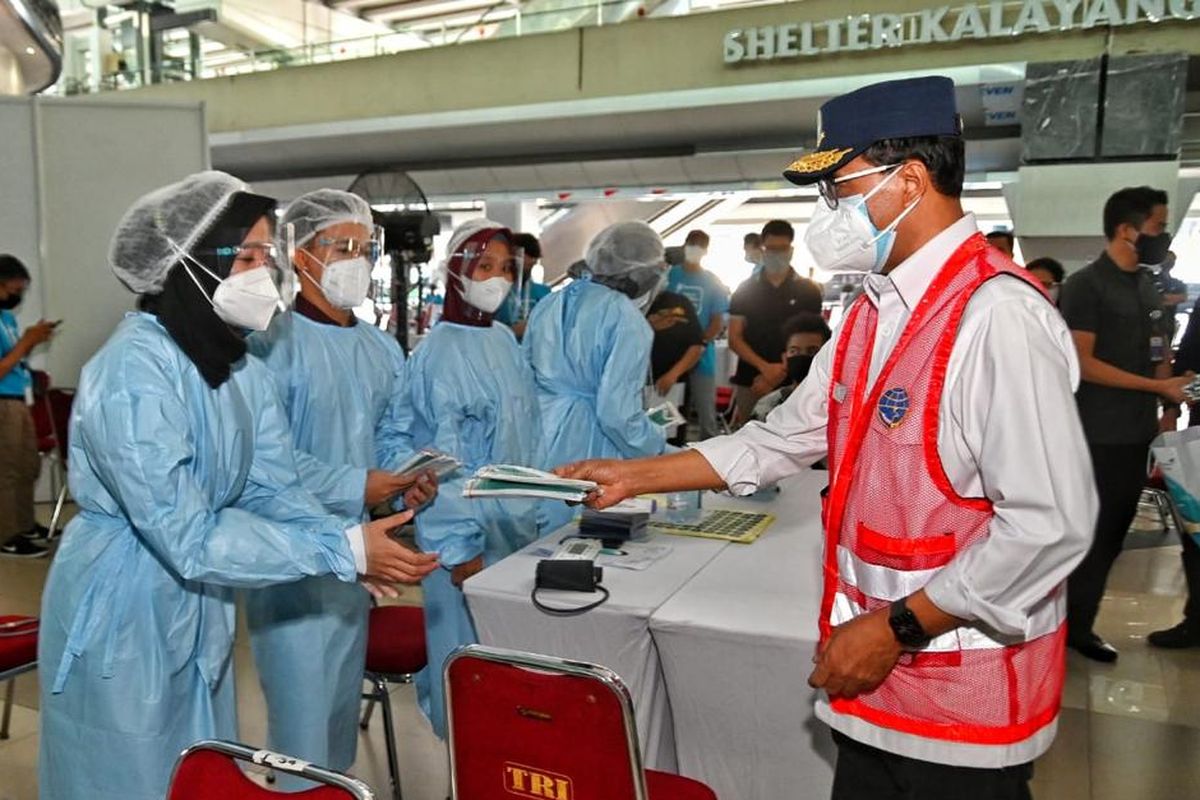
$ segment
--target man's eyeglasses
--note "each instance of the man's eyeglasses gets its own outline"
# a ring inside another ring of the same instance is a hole
[[[884,172],[901,166],[901,164],[889,164],[869,168],[838,177],[821,179],[817,184],[820,195],[830,209],[837,209],[839,200],[836,187],[840,184],[863,177]]]

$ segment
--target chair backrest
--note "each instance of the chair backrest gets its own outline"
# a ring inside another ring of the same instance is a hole
[[[460,649],[447,660],[444,673],[454,800],[492,800],[503,797],[539,800],[645,800],[646,792],[630,693],[614,672],[596,665],[473,645]]]
[[[47,391],[46,399],[49,409],[54,436],[63,464],[67,462],[69,445],[68,438],[69,427],[75,393],[74,389],[52,388]]]
[[[292,758],[230,742],[207,740],[197,743],[184,750],[175,766],[166,800],[226,800],[231,797],[241,800],[320,800],[374,800],[374,794],[367,785],[351,777],[310,765]],[[248,778],[238,765],[237,761],[245,761],[287,772],[324,785],[294,793],[276,792],[258,785]]]

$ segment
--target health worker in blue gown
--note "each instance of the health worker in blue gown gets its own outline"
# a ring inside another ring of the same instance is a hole
[[[284,406],[295,447],[301,481],[332,513],[363,520],[368,510],[405,492],[404,505],[416,509],[433,494],[435,483],[427,476],[418,483],[377,466],[397,463],[408,454],[388,408],[401,389],[405,357],[396,339],[357,318],[353,310],[365,303],[382,244],[368,204],[356,194],[324,188],[304,195],[291,202],[280,220],[281,230],[292,230],[295,250],[291,266],[298,291],[294,308],[276,317],[267,331],[248,337],[249,351],[267,364]],[[342,581],[334,576],[316,576],[244,593],[250,639],[268,711],[268,746],[277,751],[340,771],[348,771],[355,761],[370,599],[366,586]],[[307,783],[281,774],[277,788],[302,789]]]
[[[393,542],[388,534],[411,516],[408,512],[369,524],[328,513],[300,483],[286,418],[264,364],[245,357],[247,331],[265,329],[281,304],[272,252],[273,200],[250,193],[244,183],[224,173],[206,171],[148,194],[132,205],[117,227],[109,256],[114,273],[140,297],[139,312],[128,315],[83,371],[70,425],[70,484],[80,512],[67,528],[44,589],[39,647],[41,681],[40,796],[49,800],[162,800],[179,751],[199,739],[238,737],[231,653],[235,627],[234,590],[328,575],[352,584],[362,573],[383,581],[419,581],[427,562]]]
[[[465,579],[537,538],[535,505],[524,499],[469,499],[461,496],[464,481],[479,468],[490,464],[541,465],[541,428],[531,372],[509,327],[493,323],[493,316],[512,288],[516,269],[510,245],[511,233],[496,223],[476,219],[459,227],[452,235],[443,269],[446,294],[443,316],[408,360],[400,426],[411,434],[411,449],[432,448],[451,454],[462,462],[462,468],[443,484],[435,500],[416,518],[418,548],[437,553],[440,567],[423,581],[429,666],[417,679],[420,703],[439,737],[446,737],[441,665],[454,648],[478,641],[461,588]]]
[[[648,382],[653,333],[644,315],[665,281],[666,269],[662,240],[650,226],[641,222],[622,222],[605,229],[589,243],[584,261],[571,268],[572,284],[542,300],[532,312],[523,346],[534,373],[545,432],[547,464],[557,465],[598,458],[632,458],[662,454],[666,446],[665,429],[651,421],[644,410],[643,390]],[[566,523],[575,512],[563,503],[547,501],[540,510],[542,525],[548,530]]]

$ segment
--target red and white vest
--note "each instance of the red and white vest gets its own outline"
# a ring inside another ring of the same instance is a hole
[[[1028,279],[977,233],[957,249],[926,291],[873,385],[868,380],[878,313],[864,296],[852,307],[838,339],[830,387],[828,436],[831,483],[823,509],[826,534],[821,632],[824,641],[832,627],[918,591],[961,551],[988,536],[993,510],[988,499],[963,497],[952,488],[938,453],[939,409],[950,355],[963,312],[974,293],[985,281],[1005,273]],[[1065,602],[1061,586],[1037,607],[1025,636],[1014,639],[980,626],[967,626],[937,637],[920,653],[906,654],[879,688],[854,700],[836,699],[818,706],[818,714],[837,730],[881,749],[924,760],[968,766],[997,767],[1023,763],[1041,754],[1053,738],[1064,678]]]

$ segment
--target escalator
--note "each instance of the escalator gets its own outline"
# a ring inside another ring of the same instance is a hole
[[[62,68],[63,38],[61,21],[56,3],[45,0],[0,0],[0,95],[28,95],[38,93],[56,83]]]

